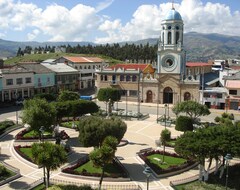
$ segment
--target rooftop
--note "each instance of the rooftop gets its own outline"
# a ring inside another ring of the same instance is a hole
[[[118,65],[114,65],[107,68],[113,69],[116,68],[114,69],[118,69],[121,68],[119,69],[131,70],[129,69],[134,70],[138,70],[138,69],[142,71],[149,65],[147,64],[116,64]]]
[[[90,62],[95,63],[102,63],[104,60],[100,58],[96,57],[74,57],[69,56],[65,57],[62,57],[74,63],[92,63]]]
[[[182,20],[182,18],[179,12],[177,11],[173,8],[167,13],[167,14],[164,19],[165,20]]]
[[[211,63],[197,62],[187,62],[186,65],[188,67],[199,67],[212,66],[212,64]]]
[[[51,63],[42,63],[40,64],[47,68],[57,73],[65,73],[74,72],[78,73],[78,70],[75,69],[69,66],[64,63],[53,63],[55,64]]]

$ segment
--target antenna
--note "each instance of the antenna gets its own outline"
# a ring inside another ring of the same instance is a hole
[[[172,9],[174,10],[175,9],[174,6],[174,0],[172,0]]]

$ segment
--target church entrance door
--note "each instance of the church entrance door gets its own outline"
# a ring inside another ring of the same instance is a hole
[[[147,97],[146,102],[148,103],[152,103],[153,102],[152,91],[148,90],[150,91],[147,91]]]
[[[171,88],[170,87],[166,87],[163,92],[163,103],[173,104],[173,92]]]

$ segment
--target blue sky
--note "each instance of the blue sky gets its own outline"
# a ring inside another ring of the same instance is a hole
[[[0,38],[3,39],[17,41],[90,41],[98,43],[108,43],[149,38],[156,38],[160,35],[161,22],[168,10],[171,10],[171,0],[53,0],[0,0]],[[175,0],[175,9],[180,12],[184,21],[185,32],[216,33],[239,36],[240,34],[240,28],[237,23],[240,23],[240,0]]]

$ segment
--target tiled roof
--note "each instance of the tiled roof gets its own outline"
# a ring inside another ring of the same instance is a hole
[[[227,88],[231,88],[238,89],[240,88],[240,80],[227,80],[226,85]]]
[[[22,64],[20,65],[29,70],[31,70],[38,74],[45,73],[53,73],[53,71],[47,68],[40,64],[32,64],[28,63],[26,64]]]
[[[78,73],[78,70],[75,69],[63,63],[53,63],[55,64],[47,63],[41,63],[41,65],[42,65],[53,71],[57,73],[66,73],[70,72],[73,73]]]
[[[113,68],[118,69],[119,68],[127,70],[128,69],[132,69],[136,70],[140,69],[142,71],[149,65],[147,64],[118,64],[116,65],[111,66],[108,68],[115,69]]]
[[[18,65],[14,65],[14,66],[7,68],[1,69],[1,73],[4,74],[11,74],[26,73],[30,73],[32,72],[33,74],[33,71],[29,69],[25,68],[22,66]]]
[[[212,66],[212,64],[210,63],[196,62],[187,62],[186,65],[188,67],[199,67],[208,66]]]
[[[96,57],[63,57],[66,59],[74,63],[92,63],[90,62],[95,63],[102,63],[103,61],[103,59]]]

